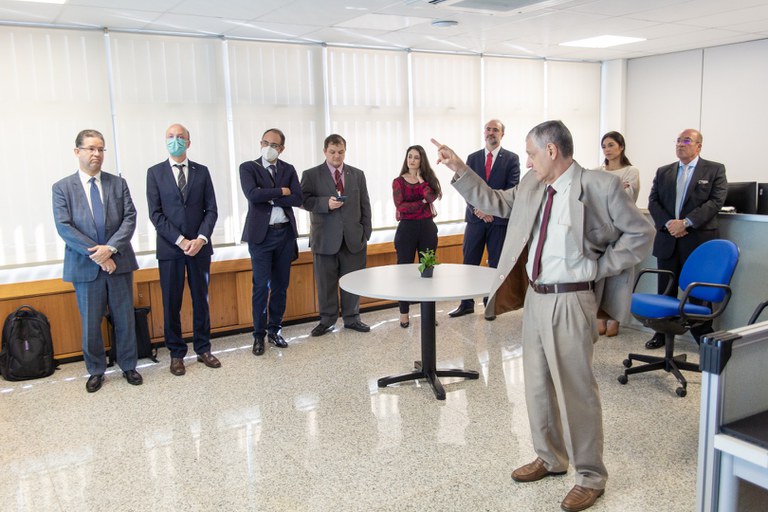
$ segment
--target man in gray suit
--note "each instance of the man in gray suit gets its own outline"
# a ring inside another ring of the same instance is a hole
[[[98,391],[103,383],[106,366],[105,350],[101,334],[101,324],[108,305],[114,324],[117,353],[116,360],[129,384],[140,385],[143,381],[141,375],[136,371],[137,347],[135,334],[132,273],[139,267],[130,242],[135,229],[136,213],[127,184],[123,178],[101,171],[105,149],[104,135],[95,130],[83,130],[77,136],[74,152],[79,161],[79,171],[53,184],[53,213],[57,231],[66,244],[63,268],[63,281],[73,283],[82,323],[82,349],[89,376],[86,386],[88,392]]]
[[[569,512],[589,509],[604,492],[607,472],[603,462],[603,432],[600,396],[592,368],[593,344],[598,339],[596,317],[598,304],[616,319],[626,318],[631,290],[626,271],[642,260],[650,252],[653,229],[622,189],[620,179],[607,173],[585,170],[573,159],[573,141],[569,131],[561,121],[549,121],[533,127],[526,139],[527,166],[530,170],[515,188],[508,190],[493,190],[449,148],[433,141],[439,148],[439,159],[455,172],[453,185],[469,203],[492,215],[517,219],[510,222],[485,315],[499,314],[520,307],[524,285],[523,354],[526,400],[536,460],[514,470],[511,479],[520,482],[533,482],[549,476],[565,474],[570,461],[576,471],[576,484],[562,501],[561,508]],[[611,296],[625,299],[602,304],[603,290],[613,289]],[[527,286],[519,280],[525,276],[524,269],[530,277]]]
[[[342,275],[366,267],[367,243],[372,231],[371,208],[365,176],[362,170],[344,164],[347,143],[341,135],[331,134],[324,140],[324,154],[327,160],[316,167],[304,171],[301,180],[303,208],[310,212],[310,245],[313,255],[314,270],[319,304],[320,322],[311,332],[311,336],[321,336],[332,330],[339,315],[339,292],[338,281]],[[369,332],[371,328],[359,319],[359,296],[341,290],[341,312],[345,328],[361,332]]]

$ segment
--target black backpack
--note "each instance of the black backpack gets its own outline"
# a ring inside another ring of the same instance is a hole
[[[134,309],[136,336],[138,359],[147,358],[156,363],[158,362],[157,357],[157,348],[152,344],[149,331],[148,318],[151,308],[147,307],[139,307]],[[106,315],[109,325],[109,332],[111,348],[108,353],[108,367],[112,367],[116,360],[117,351],[116,347],[115,338],[114,327],[111,314]]]
[[[2,349],[0,353],[0,372],[3,378],[9,381],[19,381],[46,377],[54,373],[57,364],[53,356],[53,345],[50,327],[47,317],[42,313],[27,305],[22,305],[6,317],[2,333]]]

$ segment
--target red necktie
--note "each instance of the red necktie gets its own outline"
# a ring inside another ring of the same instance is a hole
[[[486,181],[488,181],[490,177],[492,167],[493,159],[493,153],[489,152],[486,159],[485,166]]]
[[[543,247],[547,234],[547,229],[553,201],[553,197],[556,191],[552,186],[547,186],[547,193],[548,195],[541,222],[536,250],[535,251],[533,269],[531,279],[531,281],[535,283],[541,272],[541,259]]]
[[[344,187],[342,179],[340,170],[337,168],[335,171],[335,175],[336,189],[337,191],[339,196],[343,195],[344,193]]]

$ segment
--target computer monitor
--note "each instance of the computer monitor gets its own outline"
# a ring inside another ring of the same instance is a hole
[[[727,194],[724,206],[735,208],[736,213],[745,214],[755,214],[757,211],[757,182],[728,182]]]
[[[757,214],[768,215],[768,183],[758,183]]]

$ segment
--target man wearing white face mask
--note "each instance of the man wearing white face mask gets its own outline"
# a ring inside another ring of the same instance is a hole
[[[187,159],[187,151],[191,144],[189,131],[181,124],[173,124],[166,131],[166,145],[170,158],[147,170],[147,199],[150,218],[157,231],[157,254],[163,303],[165,344],[171,355],[170,373],[178,376],[185,375],[184,358],[187,352],[187,345],[183,338],[180,316],[186,269],[193,309],[193,345],[198,361],[211,368],[219,368],[222,363],[211,353],[208,290],[211,258],[213,251],[210,241],[218,215],[215,195],[208,167]]]
[[[290,276],[291,262],[298,257],[297,237],[298,233],[293,208],[302,205],[302,192],[295,167],[278,158],[285,148],[285,136],[280,129],[272,128],[263,133],[261,143],[261,158],[240,164],[239,170],[242,189],[248,201],[248,212],[241,240],[248,243],[253,269],[252,292],[252,308],[254,328],[253,355],[263,356],[265,335],[269,342],[279,348],[287,348],[287,343],[281,335],[282,322]]]

